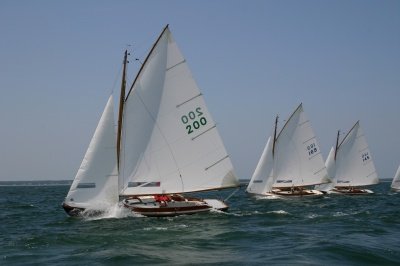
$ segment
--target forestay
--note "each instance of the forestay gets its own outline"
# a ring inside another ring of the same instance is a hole
[[[116,152],[116,136],[114,128],[113,96],[111,95],[107,103],[80,167],[68,193],[66,198],[65,203],[71,206],[81,208],[92,209],[106,208],[118,202],[118,191],[117,193],[118,180]]]
[[[237,186],[238,181],[233,171],[233,167],[210,113],[196,84],[185,60],[177,46],[167,26],[162,33],[147,57],[126,98],[122,126],[121,157],[119,180],[121,195],[136,195],[189,192]]]

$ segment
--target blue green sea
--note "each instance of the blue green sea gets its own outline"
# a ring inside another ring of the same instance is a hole
[[[102,217],[88,218],[72,218],[67,216],[60,206],[69,188],[68,185],[35,184],[12,186],[0,186],[0,265],[400,265],[400,195],[389,191],[390,182],[383,182],[371,188],[377,193],[367,196],[326,196],[320,199],[281,200],[275,199],[258,199],[245,193],[243,187],[229,199],[230,210],[228,213],[216,212],[169,218],[148,218],[134,216],[122,211],[115,211],[111,214]],[[207,197],[223,198],[228,196],[233,190],[206,193]]]

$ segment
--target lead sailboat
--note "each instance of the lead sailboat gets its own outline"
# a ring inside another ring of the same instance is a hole
[[[208,211],[215,205],[219,209],[229,208],[222,201],[214,200],[203,200],[185,196],[184,193],[213,190],[240,186],[238,180],[234,173],[233,167],[211,115],[207,108],[202,95],[193,78],[186,61],[179,49],[167,25],[160,35],[150,51],[126,96],[121,98],[117,149],[119,166],[119,195],[125,207],[135,212],[148,216],[170,216]]]
[[[323,195],[321,192],[311,189],[307,189],[307,187],[328,182],[327,173],[314,132],[301,104],[300,104],[287,121],[277,136],[278,117],[276,117],[275,123],[274,136],[269,138],[258,164],[247,188],[247,192],[260,195],[267,195],[307,197],[319,197]]]
[[[357,121],[340,143],[339,141],[340,131],[338,131],[336,142],[336,146],[331,148],[331,149],[325,164],[332,182],[325,186],[319,186],[317,189],[331,193],[336,193],[352,195],[367,194],[373,193],[373,191],[362,187],[380,183],[365,136],[361,128],[359,120]]]
[[[125,93],[126,79],[127,52],[125,52],[118,118],[118,130],[115,134],[112,96],[109,100],[78,173],[64,202],[63,206],[67,213],[74,216],[88,210],[102,211],[118,203],[134,212],[147,216],[171,216],[209,211],[213,209],[225,210],[229,207],[222,201],[214,199],[201,199],[188,196],[184,193],[223,189],[240,186],[233,167],[214,122],[206,106],[202,95],[193,78],[185,60],[177,46],[167,25],[150,51],[128,93]]]

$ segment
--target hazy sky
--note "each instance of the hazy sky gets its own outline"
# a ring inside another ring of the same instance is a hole
[[[400,162],[400,103],[400,1],[375,0],[311,1],[248,1],[216,0],[188,1],[101,1],[97,0],[73,1],[37,1],[1,0],[0,8],[0,180],[73,179],[80,164],[111,90],[118,96],[123,52],[128,46],[132,53],[129,69],[129,83],[133,80],[139,63],[134,58],[142,60],[164,26],[168,24],[204,96],[240,178],[250,178],[258,161],[267,139],[272,132],[275,114],[279,114],[282,122],[302,102],[318,138],[324,158],[335,141],[337,129],[346,132],[360,119],[380,178],[392,178]]]

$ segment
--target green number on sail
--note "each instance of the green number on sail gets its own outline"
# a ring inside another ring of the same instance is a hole
[[[195,129],[196,130],[207,124],[207,119],[202,115],[204,114],[201,109],[201,107],[197,107],[196,109],[195,107],[195,111],[191,111],[186,114],[181,116],[181,122],[185,125],[186,125],[187,134],[193,133]]]

